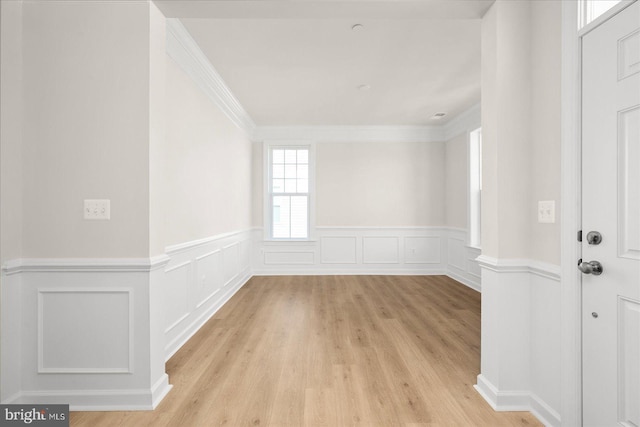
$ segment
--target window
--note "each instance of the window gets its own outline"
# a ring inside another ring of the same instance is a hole
[[[469,245],[473,247],[480,247],[481,243],[481,204],[482,182],[482,138],[481,127],[469,133]]]
[[[306,239],[310,238],[311,187],[312,167],[312,151],[311,146],[284,146],[267,146],[267,172],[267,213],[268,237],[272,239],[283,239],[287,240]]]
[[[579,12],[580,28],[582,28],[606,12],[614,6],[623,0],[581,0],[578,2]]]

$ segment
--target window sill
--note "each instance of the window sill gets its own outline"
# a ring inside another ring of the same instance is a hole
[[[298,239],[294,240],[282,239],[264,239],[262,244],[266,246],[287,245],[299,246],[314,245],[317,243],[317,240],[309,239]]]

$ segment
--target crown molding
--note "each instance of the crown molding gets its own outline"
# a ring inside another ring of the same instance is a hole
[[[461,113],[442,126],[445,140],[449,140],[459,135],[476,129],[481,126],[481,104],[477,103],[465,111]]]
[[[442,127],[428,126],[259,126],[254,130],[253,139],[257,141],[290,140],[312,140],[318,142],[416,142],[440,142],[446,140]]]
[[[480,127],[480,103],[476,104],[444,125],[434,126],[256,126],[253,120],[209,61],[179,19],[167,19],[167,53],[192,79],[216,106],[220,108],[234,124],[244,131],[252,140],[258,142],[280,140],[311,140],[319,142],[443,142],[470,130]]]
[[[167,19],[167,38],[166,50],[168,55],[185,71],[210,99],[210,100],[224,112],[232,122],[250,136],[252,135],[256,126],[252,119],[231,91],[179,19]]]

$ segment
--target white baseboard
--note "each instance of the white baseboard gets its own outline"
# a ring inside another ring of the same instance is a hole
[[[78,390],[61,390],[25,391],[3,403],[8,404],[40,404],[44,402],[51,404],[70,404],[70,411],[138,411],[155,409],[162,399],[168,394],[172,387],[168,382],[168,377],[166,373],[156,384],[153,388],[149,389],[92,390],[88,389]]]
[[[445,274],[449,277],[480,293],[481,291],[481,286],[479,281],[469,279],[469,278],[449,269]]]
[[[283,241],[264,241],[263,229],[254,229],[253,234],[253,274],[258,275],[447,275],[476,290],[480,290],[480,269],[475,259],[480,253],[478,249],[470,248],[466,245],[466,230],[449,227],[317,227],[312,240],[291,242]]]
[[[192,336],[196,334],[201,327],[225,304],[233,297],[237,291],[249,281],[252,276],[248,271],[244,276],[235,281],[235,284],[217,300],[203,313],[195,319],[192,323],[188,325],[180,335],[166,345],[165,356],[165,360],[169,360]]]
[[[477,379],[477,383],[474,387],[490,405],[495,411],[529,411],[530,409],[529,402],[530,396],[528,392],[520,391],[500,391],[482,375],[478,375]]]
[[[478,375],[477,380],[477,384],[473,386],[476,390],[495,411],[526,411],[530,412],[541,422],[546,426],[554,427],[562,425],[559,414],[551,408],[536,395],[525,391],[500,391],[482,375]]]
[[[172,302],[165,310],[164,327],[165,333],[164,356],[166,361],[172,356],[238,291],[251,277],[251,230],[227,233],[166,248],[170,260],[165,269],[162,281],[166,298]]]

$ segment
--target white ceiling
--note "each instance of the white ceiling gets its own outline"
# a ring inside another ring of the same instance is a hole
[[[492,2],[483,0],[359,1],[342,2],[320,1],[297,1],[277,2],[265,0],[261,1],[156,1],[167,17],[178,17],[231,90],[258,126],[374,126],[433,125],[442,124],[478,103],[480,98],[480,19]],[[437,112],[447,112],[445,119],[436,122],[429,118]],[[364,28],[356,32],[350,28],[355,24],[362,24]],[[358,90],[359,85],[371,85],[369,90]]]

